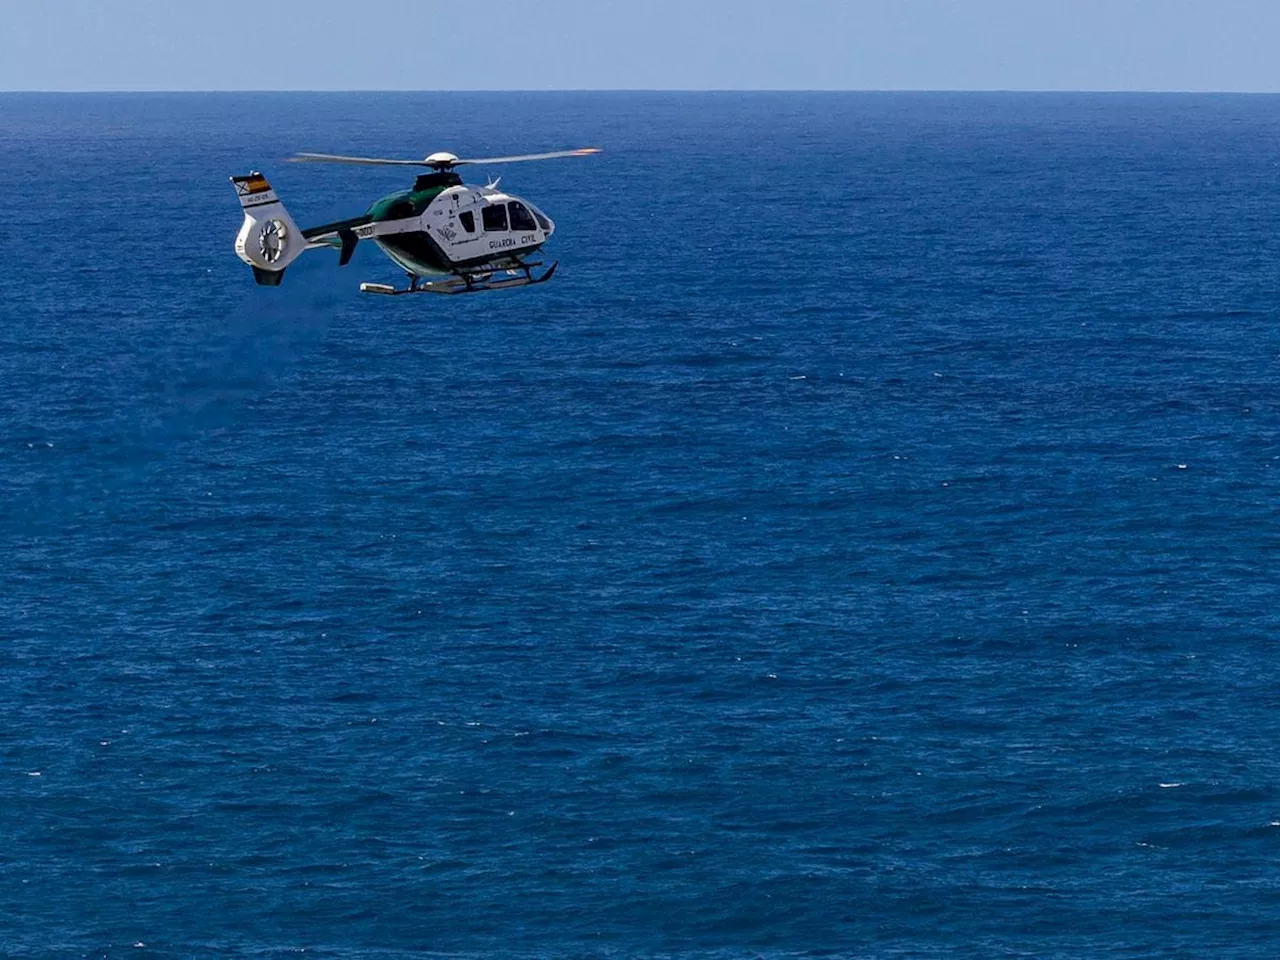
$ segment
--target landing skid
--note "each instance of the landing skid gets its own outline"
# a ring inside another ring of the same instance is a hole
[[[362,283],[360,287],[361,292],[386,296],[397,296],[419,293],[428,293],[452,295],[507,289],[544,283],[553,278],[559,263],[554,263],[540,276],[534,276],[532,268],[542,266],[540,262],[520,263],[517,268],[506,270],[508,274],[523,271],[523,276],[516,276],[495,280],[493,271],[487,272],[465,273],[450,279],[420,284],[414,277],[408,288],[401,289],[378,283]]]

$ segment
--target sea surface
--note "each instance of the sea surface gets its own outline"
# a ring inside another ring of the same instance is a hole
[[[399,960],[411,958],[1269,958],[1280,947],[1280,98],[1195,96],[656,94],[0,95],[0,957]],[[366,298],[358,282],[402,279],[370,243],[342,270],[330,252],[306,254],[277,289],[259,289],[231,249],[241,216],[228,176],[262,169],[302,226],[353,215],[407,181],[404,171],[286,164],[295,150],[419,157],[436,150],[481,155],[600,145],[596,158],[471,171],[543,206],[560,228],[546,251],[562,268],[547,286],[467,297]]]

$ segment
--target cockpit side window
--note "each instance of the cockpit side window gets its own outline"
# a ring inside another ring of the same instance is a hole
[[[527,232],[537,230],[537,224],[527,207],[523,204],[512,200],[508,205],[510,216],[511,230]]]
[[[471,211],[464,211],[458,214],[458,219],[465,231],[469,234],[475,233],[476,227],[474,213]]]
[[[482,220],[485,231],[506,231],[508,227],[506,206],[502,204],[495,204],[482,208]]]
[[[546,232],[550,232],[552,228],[550,221],[539,212],[535,210],[534,215],[540,228]]]

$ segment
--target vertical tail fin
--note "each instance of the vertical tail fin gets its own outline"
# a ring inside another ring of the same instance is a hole
[[[308,246],[308,242],[264,176],[255,172],[248,175],[231,178],[237,192],[245,217],[235,243],[235,250],[240,259],[253,268],[256,282],[261,285],[278,286],[285,270]]]

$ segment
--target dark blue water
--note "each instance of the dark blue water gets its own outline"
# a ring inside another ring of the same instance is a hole
[[[1277,327],[1280,99],[1190,96],[648,95],[0,96],[0,955],[17,958],[824,957],[1271,957],[1280,952],[1280,332]],[[262,168],[303,225],[351,215],[404,182],[403,173],[284,164],[296,149],[415,156],[439,149],[481,154],[603,145],[603,157],[490,171],[557,218],[561,273],[546,287],[466,298],[363,298],[357,283],[399,277],[369,244],[340,272],[330,254],[308,254],[276,290],[257,289],[230,247],[241,218],[228,175]]]

